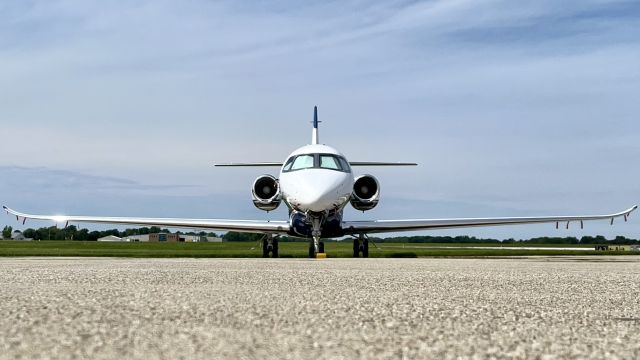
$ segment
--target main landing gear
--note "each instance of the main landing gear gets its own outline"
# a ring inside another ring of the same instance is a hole
[[[359,234],[359,236],[353,240],[353,257],[355,258],[359,257],[359,254],[362,253],[362,257],[364,258],[368,258],[369,252],[369,241],[365,234]]]
[[[263,238],[262,243],[262,256],[263,258],[267,258],[269,257],[269,253],[271,253],[271,257],[276,258],[278,257],[278,238],[271,235],[272,234],[268,234]]]

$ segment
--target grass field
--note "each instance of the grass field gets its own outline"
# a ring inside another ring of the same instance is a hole
[[[168,243],[140,242],[136,243],[61,241],[0,241],[0,256],[85,256],[108,257],[214,257],[261,257],[261,250],[256,243],[240,242],[208,243]],[[552,247],[565,248],[578,246],[564,245],[541,245],[547,249],[522,249],[517,246],[506,246],[501,249],[484,249],[479,247],[496,245],[478,244],[444,244],[387,243],[378,245],[379,249],[370,244],[370,257],[480,257],[503,256],[564,255],[640,255],[640,252],[624,251],[581,251],[561,249],[548,249]],[[280,257],[298,257],[303,258],[308,256],[308,244],[299,242],[294,243],[280,242],[279,247]],[[325,242],[325,251],[329,257],[352,257],[352,244],[350,240],[341,242]]]

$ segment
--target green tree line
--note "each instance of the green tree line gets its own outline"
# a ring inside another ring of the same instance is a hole
[[[478,238],[471,236],[406,236],[383,238],[370,238],[377,243],[457,243],[508,244],[512,243],[531,244],[606,244],[625,245],[640,244],[640,240],[618,236],[613,239],[607,239],[603,236],[584,236],[580,238],[572,237],[539,237],[523,240],[510,239],[502,240],[487,238]],[[90,231],[86,228],[80,229],[73,225],[63,228],[59,228],[55,226],[35,229],[29,228],[22,231],[23,236],[36,240],[62,240],[95,241],[100,238],[111,235],[122,237],[155,233],[170,233],[171,231],[156,226],[126,229],[122,231],[115,229],[99,231]],[[265,235],[250,233],[228,232],[223,236],[225,241],[257,242]],[[217,233],[200,231],[202,232],[176,232],[180,234],[218,237]],[[280,236],[279,241],[286,242],[309,241],[306,239],[284,236]],[[13,230],[11,226],[5,226],[2,232],[3,239],[10,239]]]
[[[63,228],[59,228],[54,226],[35,229],[29,228],[22,231],[24,237],[36,240],[66,240],[89,241],[95,241],[100,238],[111,235],[121,237],[125,237],[135,235],[143,235],[155,233],[170,233],[171,231],[167,229],[162,229],[156,226],[127,229],[122,231],[115,229],[99,231],[90,231],[86,228],[80,229],[73,225]],[[176,232],[180,234],[206,236],[210,236],[217,237],[214,232]],[[11,234],[13,229],[9,226],[5,226],[2,232],[3,239],[7,239],[11,238]]]
[[[608,241],[604,236],[584,236],[580,238],[572,237],[539,237],[523,240],[510,239],[502,240],[487,238],[478,238],[471,236],[406,236],[383,238],[370,237],[375,243],[436,243],[440,244],[455,243],[469,244],[473,243],[486,244],[509,244],[513,243],[530,244],[607,244],[625,245],[640,244],[640,240],[619,236]],[[262,234],[241,233],[235,232],[228,232],[224,237],[225,241],[240,241],[251,242],[260,240],[263,236]],[[295,237],[281,236],[278,241],[289,242],[305,242],[309,240]],[[325,241],[338,241],[336,240],[322,240]]]

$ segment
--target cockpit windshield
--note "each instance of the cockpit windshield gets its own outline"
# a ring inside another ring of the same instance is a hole
[[[301,155],[296,157],[292,164],[291,169],[292,170],[298,170],[302,169],[313,168],[314,166],[314,156],[312,155]]]
[[[283,168],[283,172],[295,171],[304,169],[315,168],[329,169],[344,172],[351,172],[349,164],[343,157],[332,154],[305,154],[301,155],[295,155],[288,159]]]
[[[321,155],[319,156],[320,162],[320,168],[332,169],[336,170],[340,170],[341,168],[338,158],[332,155]]]

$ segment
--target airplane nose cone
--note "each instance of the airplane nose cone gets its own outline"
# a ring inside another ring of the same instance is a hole
[[[304,179],[298,179],[296,189],[295,199],[300,209],[316,212],[320,212],[331,209],[339,205],[343,202],[347,192],[350,190],[348,183],[350,178],[348,174],[339,172],[327,171],[310,171],[305,172]]]
[[[316,189],[313,191],[302,194],[299,198],[300,206],[310,211],[319,212],[332,208],[337,198],[335,189],[323,188],[325,189]]]

